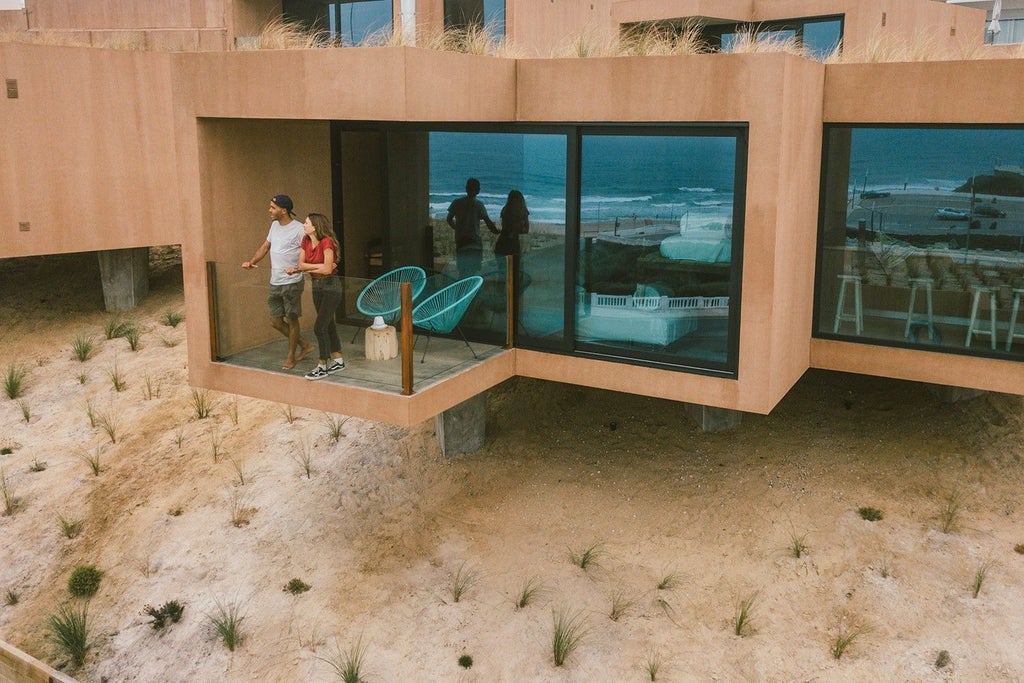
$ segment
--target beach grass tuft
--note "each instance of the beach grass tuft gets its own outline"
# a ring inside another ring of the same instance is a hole
[[[62,514],[58,514],[57,519],[62,535],[69,539],[73,539],[80,535],[84,525],[84,520],[68,518]]]
[[[79,458],[88,465],[90,471],[93,475],[98,477],[102,471],[100,454],[101,454],[100,448],[96,447],[91,454],[87,452],[79,454]]]
[[[944,500],[938,516],[939,520],[939,527],[942,532],[948,534],[955,532],[959,529],[963,499],[961,492],[957,489],[953,489],[950,493]]]
[[[993,565],[993,560],[989,559],[981,563],[976,570],[971,585],[972,598],[977,599],[980,593],[982,587],[985,581],[989,571]]]
[[[8,477],[4,470],[0,467],[0,497],[3,503],[3,516],[11,516],[21,507],[21,500],[16,493],[16,488],[12,479]]]
[[[740,637],[745,637],[754,633],[753,624],[753,612],[754,606],[759,596],[758,592],[754,592],[741,598],[737,602],[736,611],[733,620],[733,634]]]
[[[870,625],[848,615],[843,615],[836,629],[830,644],[829,652],[834,659],[839,660],[853,643],[864,635],[871,631]]]
[[[73,347],[74,356],[79,362],[84,362],[90,358],[94,350],[94,341],[91,336],[83,335],[78,335],[75,340]]]
[[[593,567],[599,566],[598,558],[603,555],[602,546],[601,542],[595,542],[590,545],[580,549],[569,548],[569,560],[575,565],[586,571]]]
[[[857,512],[861,518],[866,521],[873,522],[879,521],[883,519],[884,515],[882,511],[873,507],[867,506],[858,508]]]
[[[5,393],[9,399],[16,399],[21,396],[24,390],[24,383],[27,373],[26,367],[12,363],[7,366],[4,378],[4,389]]]
[[[164,311],[161,318],[164,325],[174,328],[185,319],[184,313],[177,310],[169,309]]]
[[[449,591],[454,602],[458,603],[468,590],[469,590],[479,582],[480,577],[478,572],[471,568],[467,568],[467,563],[465,560],[450,580]]]
[[[635,605],[636,600],[621,590],[614,590],[610,595],[610,607],[608,615],[611,620],[617,622],[631,607]]]
[[[646,652],[644,670],[649,678],[650,681],[656,681],[662,666],[662,661],[660,653],[652,647]]]
[[[193,388],[191,391],[191,397],[190,401],[193,409],[193,413],[196,419],[205,419],[211,416],[214,406],[214,401],[210,391],[206,389],[199,389]]]
[[[523,609],[532,603],[540,594],[543,589],[543,585],[538,577],[533,576],[526,578],[521,586],[514,602],[517,610]]]
[[[90,640],[90,624],[88,616],[88,601],[78,607],[68,604],[63,604],[58,607],[56,612],[48,617],[46,624],[46,637],[53,647],[55,654],[59,657],[66,657],[71,665],[72,669],[77,669],[82,666],[91,647]]]
[[[586,633],[586,623],[582,612],[578,610],[570,610],[564,607],[553,612],[552,652],[554,664],[561,667],[567,658],[578,648]]]
[[[241,627],[242,623],[246,618],[239,603],[235,602],[223,603],[218,600],[215,604],[215,612],[206,615],[215,628],[215,636],[232,652],[243,642],[244,636]]]
[[[365,683],[362,672],[367,648],[362,643],[362,635],[344,651],[336,645],[334,653],[328,657],[317,657],[328,664],[337,676],[345,683]]]

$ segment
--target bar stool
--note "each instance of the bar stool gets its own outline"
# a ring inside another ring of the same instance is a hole
[[[971,315],[966,338],[965,347],[970,347],[973,335],[989,335],[992,350],[996,349],[997,342],[996,335],[996,294],[998,287],[983,285],[972,285],[974,293]],[[990,322],[988,326],[984,326],[984,322],[978,319],[978,311],[980,298],[983,294],[988,296],[990,312]]]
[[[862,285],[862,276],[850,274],[839,274],[840,285],[834,322],[833,333],[838,333],[841,321],[850,321],[855,323],[856,334],[860,335],[863,330]],[[852,283],[854,291],[854,313],[845,313],[845,301],[848,282]]]
[[[912,326],[918,321],[915,318],[915,306],[917,293],[920,288],[924,289],[926,300],[926,322],[930,341],[935,342],[935,336],[932,291],[933,281],[932,277],[924,277],[920,278],[909,278],[910,287],[910,295],[905,332],[905,337],[909,338]]]
[[[1013,288],[1013,303],[1012,310],[1006,342],[1006,351],[1010,351],[1014,338],[1024,338],[1024,333],[1015,333],[1015,326],[1019,310],[1021,299],[1024,294],[1024,289],[1020,288]]]

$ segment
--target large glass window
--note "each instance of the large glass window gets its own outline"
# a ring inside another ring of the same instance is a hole
[[[712,25],[705,28],[705,35],[710,44],[725,51],[729,49],[740,31],[754,30],[765,40],[784,40],[796,38],[806,47],[812,57],[816,59],[823,59],[833,52],[841,42],[843,31],[843,18],[839,16],[828,16],[765,22],[755,25],[744,24]]]
[[[497,36],[503,36],[505,32],[505,0],[445,0],[444,4],[445,14],[445,27],[464,29],[471,27],[485,27]]]
[[[350,46],[362,44],[369,38],[379,34],[389,34],[393,25],[392,0],[342,0],[338,2],[321,2],[314,0],[283,0],[282,5],[283,14],[286,20],[300,22],[311,30],[329,31],[331,38],[344,45]]]
[[[332,36],[339,36],[343,45],[359,45],[372,36],[390,31],[392,26],[392,0],[345,0],[329,4],[329,28]]]
[[[433,241],[434,270],[452,279],[478,274],[485,278],[476,313],[469,318],[478,327],[490,325],[495,333],[505,330],[505,262],[503,254],[510,252],[489,229],[481,213],[476,244],[464,236],[460,239],[446,221],[451,211],[454,222],[460,209],[452,204],[467,197],[467,179],[474,178],[480,183],[477,197],[488,217],[499,230],[512,220],[512,210],[504,207],[517,203],[513,191],[522,194],[528,214],[528,232],[508,237],[518,243],[520,269],[517,285],[520,297],[517,332],[520,343],[532,339],[541,344],[554,344],[563,338],[565,307],[566,135],[552,134],[434,132],[430,136],[430,206]]]
[[[1024,290],[1024,128],[1007,128],[830,126],[826,128],[815,331],[818,336],[963,353],[1020,357],[1024,352],[1024,320],[1019,309]]]
[[[738,219],[740,149],[736,133],[711,132],[704,135],[669,135],[659,131],[637,132],[618,133],[588,132],[581,137],[580,232],[576,286],[575,338],[578,348],[591,352],[727,370],[735,340],[730,322],[738,308],[738,244],[742,244]]]

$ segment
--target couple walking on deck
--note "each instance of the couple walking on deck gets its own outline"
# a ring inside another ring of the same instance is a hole
[[[288,195],[280,194],[271,198],[269,211],[272,222],[268,234],[251,259],[242,263],[242,268],[251,269],[269,253],[271,261],[270,287],[267,299],[271,326],[288,339],[288,353],[281,369],[290,370],[310,353],[313,347],[302,335],[299,323],[304,282],[303,273],[310,274],[316,316],[314,329],[319,355],[318,363],[304,378],[316,381],[346,368],[335,323],[335,313],[342,300],[343,290],[338,271],[339,245],[328,218],[321,213],[310,213],[303,224],[293,217],[294,203]]]

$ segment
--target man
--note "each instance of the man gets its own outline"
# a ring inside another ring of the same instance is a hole
[[[294,206],[289,195],[278,194],[270,200],[269,212],[272,222],[266,239],[251,259],[241,264],[244,269],[252,269],[269,251],[271,263],[270,290],[267,299],[272,327],[286,337],[289,343],[288,353],[282,369],[290,370],[312,350],[312,345],[301,336],[299,322],[303,284],[303,273],[286,274],[286,269],[298,267],[301,240],[304,234],[303,224],[293,218],[292,213]]]
[[[469,178],[466,182],[466,196],[454,200],[449,207],[446,222],[455,232],[457,269],[460,279],[478,273],[481,267],[483,247],[479,229],[479,221],[484,221],[490,231],[496,235],[500,232],[488,215],[484,204],[476,198],[480,191],[480,182],[475,178]]]

